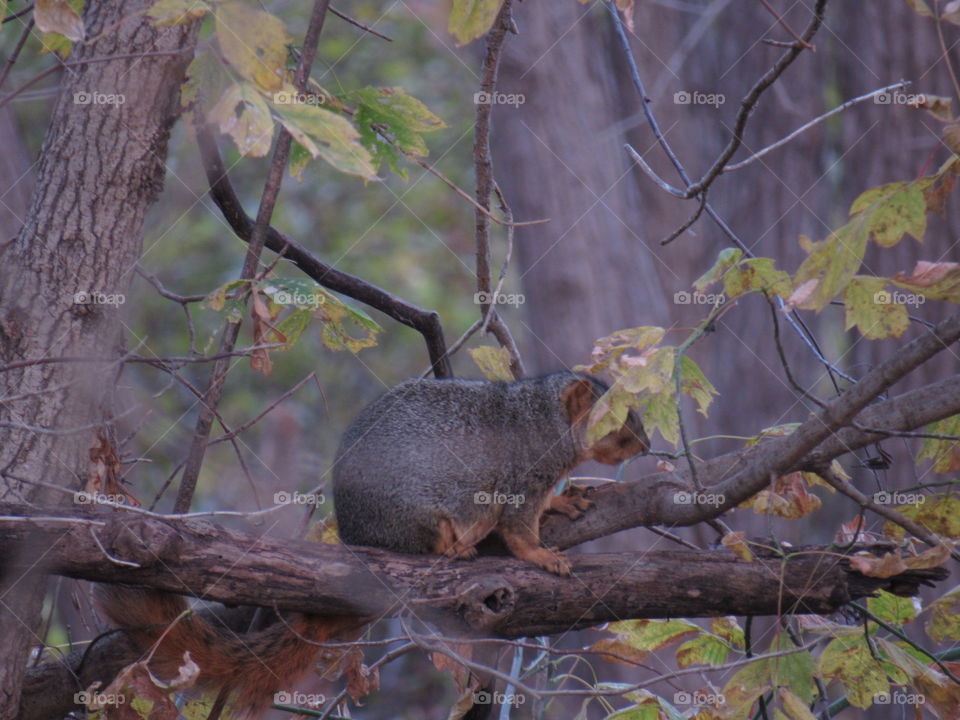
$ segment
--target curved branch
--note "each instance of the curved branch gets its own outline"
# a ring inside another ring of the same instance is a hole
[[[324,287],[352,298],[384,313],[398,322],[416,330],[424,337],[432,369],[436,377],[452,377],[452,370],[447,354],[438,312],[423,309],[396,296],[362,279],[336,269],[322,261],[306,248],[270,226],[267,231],[266,247],[290,260],[308,276]],[[254,223],[244,210],[230,180],[210,128],[204,125],[197,128],[197,139],[212,198],[237,236],[246,242],[250,241]]]

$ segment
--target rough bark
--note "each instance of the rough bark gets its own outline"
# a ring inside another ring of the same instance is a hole
[[[84,19],[89,44],[77,43],[52,112],[37,171],[36,188],[20,235],[3,250],[0,277],[0,360],[5,364],[62,356],[102,358],[103,362],[27,364],[0,374],[0,393],[6,399],[0,409],[0,497],[56,503],[59,498],[34,483],[39,481],[77,488],[86,474],[88,448],[113,415],[110,399],[121,344],[119,304],[77,302],[100,292],[100,299],[117,301],[125,295],[141,250],[144,214],[162,188],[168,136],[179,109],[178,88],[191,53],[195,27],[153,28],[144,13],[149,1],[88,3]],[[0,718],[14,718],[29,643],[33,642],[44,589],[42,577],[5,571],[0,579],[0,634],[4,639],[7,661],[0,666]],[[123,97],[123,103],[82,102],[82,94]],[[151,52],[148,56],[93,63],[91,59]],[[7,548],[8,557],[30,548]]]
[[[21,506],[1,504],[0,514],[24,518],[16,521],[0,520],[0,537],[8,541],[31,536],[38,554],[14,563],[17,569],[39,562],[47,572],[99,582],[142,585],[213,600],[330,615],[369,617],[406,613],[453,628],[508,638],[554,633],[624,618],[705,617],[724,615],[776,615],[782,613],[832,613],[850,601],[881,588],[906,595],[916,592],[918,584],[945,576],[941,570],[919,571],[884,579],[863,577],[833,551],[812,547],[786,558],[768,557],[745,563],[729,551],[682,551],[574,556],[574,579],[552,575],[515,558],[483,557],[473,561],[448,561],[434,556],[402,555],[374,549],[257,537],[198,520],[181,521],[96,508],[85,511],[69,523]]]
[[[610,32],[605,8],[558,1],[548,6],[521,2],[513,7],[520,37],[508,37],[503,59],[499,92],[523,96],[520,106],[496,105],[493,116],[494,175],[518,219],[549,218],[550,223],[518,228],[514,237],[524,298],[526,364],[540,372],[585,362],[596,338],[626,327],[667,323],[667,307],[647,225],[650,202],[633,178],[623,146],[629,137],[619,121],[639,111],[640,105],[616,56],[603,48]]]

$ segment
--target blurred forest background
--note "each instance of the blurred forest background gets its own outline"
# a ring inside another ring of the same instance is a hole
[[[498,90],[523,96],[523,104],[495,106],[493,116],[494,173],[518,222],[549,217],[550,223],[517,228],[505,293],[523,293],[525,304],[500,307],[532,375],[588,362],[593,341],[618,329],[654,324],[679,330],[671,341],[680,342],[708,309],[675,301],[731,242],[706,215],[666,247],[659,242],[695,212],[695,202],[671,198],[634,167],[623,147],[629,141],[666,180],[683,186],[653,140],[604,4],[557,0],[526,0],[513,8],[519,35],[508,37]],[[476,320],[473,207],[415,164],[407,180],[384,172],[384,181],[368,183],[312,162],[299,183],[286,177],[273,224],[330,263],[439,314],[450,344]],[[311,372],[318,376],[242,435],[241,449],[254,484],[248,483],[228,442],[213,446],[207,455],[193,509],[248,509],[272,504],[272,491],[313,489],[328,472],[340,433],[361,407],[387,388],[428,368],[420,335],[371,310],[383,329],[377,346],[354,354],[324,350],[317,334],[308,332],[293,350],[274,356],[274,372],[267,378],[239,358],[231,369],[220,414],[239,426]],[[819,240],[844,221],[851,201],[869,187],[933,172],[947,156],[936,120],[911,107],[867,101],[837,115],[744,169],[725,175],[712,187],[709,201],[749,247],[791,273],[803,259],[799,235]],[[669,141],[693,177],[699,176],[728,141],[741,96],[783,51],[761,40],[788,38],[762,4],[711,0],[651,0],[637,5],[631,42],[652,106]],[[352,1],[339,8],[393,39],[388,43],[329,17],[312,77],[331,91],[400,84],[446,122],[447,128],[427,136],[430,164],[472,195],[472,145],[482,41],[458,48],[446,28],[449,6],[429,0]],[[805,52],[764,97],[753,115],[739,159],[767,145],[845,100],[906,78],[911,91],[950,96],[953,89],[934,26],[900,1],[830,3],[813,52]],[[731,449],[764,427],[805,418],[808,408],[786,384],[772,343],[769,307],[756,295],[743,299],[691,353],[721,394],[706,419],[688,409],[687,421],[704,457]],[[178,122],[170,148],[165,192],[150,212],[141,267],[178,295],[205,294],[237,277],[245,250],[206,195],[208,187],[190,130]],[[121,383],[128,405],[126,458],[140,458],[128,473],[146,506],[182,460],[194,428],[196,397],[148,365],[127,365]],[[53,75],[0,109],[0,239],[16,235],[31,191],[31,175],[57,85]],[[138,276],[122,310],[131,348],[143,355],[187,355],[189,348],[183,310]],[[868,342],[843,326],[843,309],[830,307],[818,315],[804,314],[831,363],[856,377],[917,331],[898,340]],[[877,276],[911,271],[916,260],[957,260],[958,217],[931,219],[923,253],[911,238],[887,250],[869,249],[865,264]],[[402,693],[411,718],[419,692],[425,717],[436,717],[435,684],[453,698],[451,683],[409,658],[386,669],[383,685]],[[838,499],[814,515],[784,526],[785,538],[825,543],[856,506]],[[268,160],[240,159],[232,142],[220,141],[233,181],[251,215],[262,190]],[[915,484],[914,464],[896,439],[886,449],[898,459],[884,472],[846,464],[854,478],[888,488]],[[807,346],[782,327],[787,354],[801,383],[829,395],[830,379]],[[281,0],[262,4],[301,38],[309,9],[306,3]],[[222,315],[193,305],[199,349],[213,352]],[[947,352],[910,377],[915,386],[959,369],[955,357]],[[7,87],[16,87],[47,67],[50,59],[25,51]],[[369,696],[364,717],[390,717],[396,701],[385,691]],[[602,541],[606,550],[650,543],[652,536],[639,530]],[[722,93],[726,101],[716,106],[678,103],[676,92]],[[295,509],[270,517],[265,532],[293,535],[299,526],[276,524],[303,514]],[[800,2],[783,15],[794,28],[806,26],[813,4]],[[0,57],[8,57],[20,32],[13,21],[0,34]],[[507,248],[504,228],[492,226],[494,266],[499,267]],[[207,365],[191,365],[181,374],[197,388],[206,383]],[[453,359],[457,376],[481,376],[463,351]],[[654,460],[642,458],[625,470],[632,478],[653,471]],[[960,27],[943,28],[954,64]],[[929,304],[920,313],[929,321],[943,316]],[[156,506],[170,509],[170,492]],[[290,266],[280,273],[301,278]]]

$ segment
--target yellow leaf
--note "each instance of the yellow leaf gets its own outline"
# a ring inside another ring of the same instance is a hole
[[[511,357],[507,349],[488,346],[482,346],[474,349],[469,349],[469,353],[478,367],[487,379],[494,381],[513,381],[514,377],[510,368]]]
[[[466,44],[486,33],[492,26],[503,0],[454,0],[453,5],[449,19],[448,30],[457,40],[459,45]]]
[[[844,292],[844,299],[846,320],[845,329],[849,330],[856,326],[866,339],[879,339],[889,337],[899,337],[907,328],[909,324],[908,312],[903,304],[895,301],[896,297],[886,290],[886,279],[866,276],[854,276]]]
[[[240,75],[267,91],[278,91],[283,85],[286,71],[287,47],[291,41],[281,20],[272,14],[252,9],[242,2],[229,2],[216,5],[216,37],[223,56]]]
[[[305,148],[314,158],[321,157],[342,172],[358,175],[369,180],[376,179],[376,174],[369,151],[358,142],[359,134],[355,127],[345,118],[324,108],[309,105],[271,103],[281,122],[297,142]]]
[[[221,132],[233,138],[241,155],[248,157],[263,157],[269,152],[274,130],[274,122],[268,106],[256,89],[248,83],[236,83],[227,90],[210,112],[210,120],[218,124]]]

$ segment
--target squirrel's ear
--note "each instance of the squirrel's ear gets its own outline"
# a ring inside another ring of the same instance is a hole
[[[585,418],[591,410],[595,401],[593,385],[589,380],[582,378],[569,384],[562,392],[561,399],[567,418],[571,425]]]

